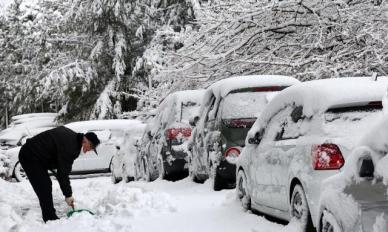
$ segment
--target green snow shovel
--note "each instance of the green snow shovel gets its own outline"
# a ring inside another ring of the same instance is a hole
[[[93,212],[87,209],[74,209],[74,207],[71,208],[73,209],[68,212],[67,213],[66,215],[68,218],[74,215],[75,214],[82,212],[87,212],[92,215],[95,215]]]

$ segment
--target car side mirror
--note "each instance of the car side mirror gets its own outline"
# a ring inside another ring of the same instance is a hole
[[[190,117],[189,124],[193,127],[195,127],[199,119],[199,116],[195,116],[191,118]]]
[[[260,131],[258,132],[256,132],[254,136],[254,137],[249,138],[248,141],[249,144],[254,144],[258,145],[261,142],[262,136],[263,133]]]

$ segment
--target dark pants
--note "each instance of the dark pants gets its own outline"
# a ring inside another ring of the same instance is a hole
[[[40,206],[42,211],[42,217],[45,223],[49,220],[54,220],[59,219],[55,213],[55,209],[53,204],[52,189],[52,183],[50,178],[48,174],[48,170],[41,161],[38,160],[34,155],[28,148],[23,146],[19,153],[19,160],[35,192],[39,199]]]

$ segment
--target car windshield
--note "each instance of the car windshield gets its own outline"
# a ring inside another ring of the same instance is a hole
[[[256,118],[259,112],[261,112],[268,103],[269,99],[275,92],[239,92],[235,93],[231,93],[224,98],[223,103],[221,115],[222,119],[245,119]]]
[[[375,122],[377,120],[382,117],[382,106],[371,106],[362,106],[350,107],[331,109],[327,111],[324,115],[324,131],[330,135],[334,137],[347,137],[356,135],[360,135],[367,130],[371,126],[371,122]]]
[[[200,105],[195,102],[188,101],[190,102],[182,103],[181,112],[181,122],[188,122],[191,116],[195,115],[198,113]]]

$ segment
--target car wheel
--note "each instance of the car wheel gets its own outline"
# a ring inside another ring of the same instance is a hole
[[[157,164],[159,176],[160,179],[165,179],[165,173],[164,166],[162,158],[158,158],[158,164]]]
[[[125,181],[127,183],[135,180],[136,179],[132,176],[126,176]]]
[[[247,210],[249,210],[251,207],[251,199],[248,193],[247,182],[246,176],[244,172],[245,171],[240,170],[237,175],[237,186],[236,191],[237,189],[237,195],[241,202],[243,208]]]
[[[114,167],[114,165],[112,161],[110,165],[111,176],[111,180],[113,184],[115,184],[119,183],[122,179],[121,177],[117,177],[115,174]]]
[[[301,223],[303,231],[309,232],[311,231],[315,231],[315,230],[312,223],[310,211],[308,205],[307,199],[305,195],[304,191],[301,185],[297,184],[294,188],[292,193],[290,210],[291,208],[291,215],[292,217],[297,219]]]
[[[342,230],[338,223],[333,214],[326,210],[324,210],[321,221],[322,223],[320,228],[320,232],[342,232]]]
[[[14,175],[15,179],[19,182],[22,182],[28,179],[26,174],[20,163],[21,162],[17,162],[14,169]]]
[[[213,190],[215,191],[219,191],[223,189],[224,187],[224,179],[222,177],[221,178],[217,172],[216,167],[214,167],[211,163],[210,168],[211,177],[213,184]]]

